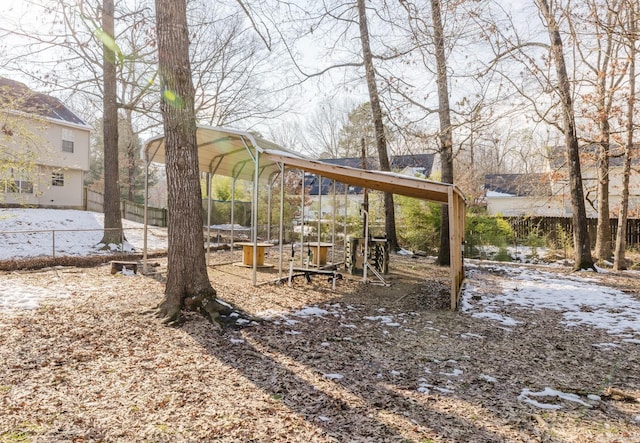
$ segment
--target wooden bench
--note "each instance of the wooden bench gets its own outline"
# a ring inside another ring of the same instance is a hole
[[[118,272],[122,272],[124,267],[128,270],[132,270],[136,275],[137,273],[138,263],[131,261],[121,261],[115,260],[111,262],[111,274],[115,274]]]
[[[308,284],[312,282],[312,276],[322,276],[327,277],[327,281],[332,284],[332,290],[335,290],[336,284],[336,280],[344,279],[341,273],[334,269],[318,269],[300,268],[290,267],[289,275],[278,280],[278,284],[282,284],[287,282],[290,287],[295,278],[300,277],[304,277]]]

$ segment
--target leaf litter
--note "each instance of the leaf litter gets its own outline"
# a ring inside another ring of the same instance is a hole
[[[353,278],[342,279],[333,293],[327,281],[297,282],[292,287],[266,284],[251,286],[249,272],[230,265],[210,266],[210,278],[221,299],[264,322],[240,322],[221,333],[196,314],[188,313],[188,321],[180,328],[169,328],[144,312],[162,300],[166,259],[160,259],[156,276],[110,274],[108,266],[51,268],[36,272],[6,272],[0,275],[0,301],[19,291],[26,306],[0,304],[0,404],[0,441],[81,441],[362,442],[584,442],[640,442],[640,373],[639,332],[631,315],[639,306],[637,273],[568,274],[567,270],[469,263],[461,312],[448,311],[448,269],[435,266],[430,259],[392,256],[391,287],[365,285]],[[232,252],[220,251],[213,261],[221,263],[233,262]],[[29,290],[37,294],[37,307],[24,301]],[[569,292],[575,305],[559,302]],[[571,286],[560,289],[558,281]]]

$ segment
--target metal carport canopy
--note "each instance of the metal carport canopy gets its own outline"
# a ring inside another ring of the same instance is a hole
[[[460,193],[454,185],[431,181],[398,174],[390,172],[365,170],[326,163],[319,160],[314,160],[300,157],[296,157],[280,152],[268,150],[264,153],[270,160],[279,162],[293,168],[299,169],[347,184],[397,194],[448,204],[449,194],[449,189],[453,187],[455,192]]]
[[[308,158],[298,153],[292,152],[248,132],[216,127],[197,125],[198,160],[200,171],[254,182],[254,208],[257,203],[256,195],[258,191],[257,179],[270,177],[276,173],[282,173],[285,167],[298,169],[347,184],[441,203],[448,204],[450,230],[451,286],[451,308],[456,310],[459,300],[459,294],[464,276],[464,268],[461,250],[463,245],[465,210],[465,198],[457,186],[388,172],[364,170],[345,166],[331,164]],[[144,151],[147,165],[151,162],[166,162],[164,136],[158,136],[145,143]],[[258,240],[255,234],[256,226],[251,226],[254,230],[254,242]]]
[[[448,203],[450,187],[454,187],[454,193],[462,194],[454,185],[417,178],[384,171],[372,171],[325,163],[320,160],[311,159],[298,153],[290,151],[248,132],[216,127],[198,125],[197,134],[199,170],[250,181],[254,179],[255,152],[259,154],[260,177],[267,177],[274,172],[279,172],[282,164],[333,179],[346,184],[443,203]],[[146,141],[145,150],[150,162],[165,163],[164,136],[159,136]]]
[[[280,168],[278,164],[262,157],[266,149],[278,150],[290,155],[296,155],[273,143],[247,132],[223,128],[198,125],[196,136],[198,148],[198,160],[200,172],[208,172],[250,181],[254,180],[255,153],[260,154],[259,166],[262,171],[261,176],[268,176],[274,172],[279,172]],[[165,138],[161,135],[148,140],[145,144],[145,153],[149,162],[166,163],[165,146]]]

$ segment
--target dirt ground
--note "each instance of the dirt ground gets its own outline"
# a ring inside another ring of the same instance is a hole
[[[230,264],[240,257],[221,250],[211,256],[210,276],[220,298],[266,321],[219,331],[196,314],[188,314],[188,321],[180,328],[167,327],[145,312],[161,300],[167,259],[155,259],[154,276],[110,274],[109,265],[86,268],[65,267],[0,273],[0,278],[70,297],[42,299],[39,310],[0,311],[0,442],[492,442],[640,442],[640,374],[640,345],[631,342],[609,350],[592,346],[610,339],[606,331],[585,326],[566,328],[561,322],[561,313],[552,310],[507,312],[522,322],[510,329],[465,313],[449,311],[448,270],[433,265],[430,259],[392,256],[389,287],[370,285],[350,277],[338,282],[334,293],[328,280],[316,277],[311,282],[295,281],[293,287],[267,283],[279,276],[274,269],[259,272],[260,286],[252,287],[250,270]],[[600,402],[557,401],[561,409],[540,409],[518,398],[524,388],[540,392],[547,387],[581,396],[600,395]],[[478,294],[498,290],[498,280],[509,276],[492,272],[490,266],[478,265],[469,278]],[[593,275],[599,282],[639,298],[640,282],[631,275]]]

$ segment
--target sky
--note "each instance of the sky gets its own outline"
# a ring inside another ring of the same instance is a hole
[[[267,60],[258,64],[268,66],[273,75],[268,80],[255,82],[262,90],[271,92],[249,98],[248,109],[268,108],[270,103],[277,102],[282,105],[281,114],[272,114],[265,120],[252,117],[224,124],[235,129],[256,130],[275,142],[304,154],[316,156],[325,149],[324,142],[313,130],[314,123],[323,121],[317,116],[326,112],[324,104],[329,101],[336,106],[338,116],[344,116],[358,105],[369,100],[362,69],[353,67],[331,70],[321,76],[311,78],[296,87],[289,87],[294,77],[300,78],[281,45],[275,45]],[[343,35],[341,25],[325,33],[324,26],[329,26],[330,21],[324,20],[323,26],[292,49],[297,53],[297,62],[310,74],[339,61],[357,62],[358,42],[356,26]],[[469,78],[468,73],[479,68],[477,59],[490,57],[481,38],[471,42],[466,40],[453,51],[450,60],[450,99],[455,109],[454,119],[463,119],[462,115],[480,101],[478,90],[480,77]],[[400,77],[403,83],[410,85],[411,96],[428,108],[436,109],[436,85],[429,58],[424,64],[419,58],[403,63],[376,60],[377,69],[388,76]],[[387,128],[403,128],[413,120],[411,131],[434,135],[439,124],[436,115],[418,107],[410,106],[396,95],[385,93],[385,80],[379,80],[386,112],[393,116],[394,122]],[[555,139],[549,140],[548,128],[543,125],[533,125],[527,119],[512,116],[508,120],[495,121],[483,136],[500,141],[501,150],[509,151],[521,146],[519,140],[502,134],[516,133],[520,130],[533,134],[536,146],[545,143],[555,144]],[[8,62],[4,67],[0,64],[0,75],[7,75],[41,92],[48,92],[68,102],[72,110],[91,123],[97,111],[83,99],[87,95],[69,93],[68,89],[48,91],[52,85],[42,85],[33,78],[21,77]],[[49,18],[42,11],[42,4],[49,0],[15,0],[7,3],[0,12],[0,27],[10,28],[20,17],[25,25],[33,25],[33,20]],[[409,140],[404,137],[390,137],[389,150],[394,154],[404,153],[435,152],[438,139],[434,136],[420,140]],[[523,23],[521,27],[534,28],[539,21],[533,12],[535,6],[528,0],[503,1],[505,10],[514,11]],[[161,126],[147,127],[148,120],[141,116],[134,123],[143,142],[161,132]],[[380,35],[384,29],[372,11],[369,22],[375,51],[382,51]],[[494,116],[511,109],[517,99],[513,94],[506,102],[484,113]],[[468,125],[462,125],[455,136],[455,143],[465,143]],[[75,78],[80,69],[71,69],[72,73],[65,73],[62,66],[59,78]],[[525,169],[521,163],[508,154],[511,161],[507,168]],[[494,86],[483,86],[489,96],[501,89]],[[398,5],[398,21],[406,18]],[[38,76],[53,69],[48,64]],[[228,4],[237,9],[236,1],[228,0]],[[277,94],[272,91],[283,86],[288,86]],[[57,52],[42,57],[60,57]],[[204,113],[199,116],[204,123],[208,116]],[[331,127],[341,127],[341,122],[337,120]],[[458,104],[464,96],[467,100],[465,105]],[[272,36],[275,41],[278,34],[272,29]],[[261,6],[255,6],[255,12],[260,13]],[[58,87],[66,88],[63,80]],[[347,54],[346,47],[355,54]],[[35,29],[45,29],[41,24]],[[250,28],[247,33],[256,33]],[[475,154],[480,158],[480,149]]]
[[[280,121],[286,121],[299,115],[309,117],[325,98],[350,97],[357,103],[368,101],[368,96],[364,80],[359,79],[362,69],[349,68],[330,71],[325,75],[306,81],[299,94],[289,98],[291,109],[285,113],[290,119],[282,117]],[[297,61],[309,73],[325,68],[338,60],[342,62],[353,61],[351,56],[345,56],[341,46],[348,47],[357,52],[358,46],[352,37],[357,34],[357,29],[353,26],[346,38],[348,42],[340,42],[336,45],[331,34],[331,38],[324,37],[321,30],[302,40],[298,47],[299,57]],[[42,4],[46,0],[14,0],[4,5],[0,15],[0,27],[8,27],[19,19],[28,24],[32,21],[47,16],[42,13]],[[402,64],[394,68],[407,77],[403,80],[416,87],[424,83],[425,91],[422,87],[416,90],[429,96],[428,106],[434,105],[435,95],[435,79],[433,75],[425,75],[424,68],[412,69]],[[474,83],[464,78],[459,81],[452,77],[452,100],[458,100],[462,91]],[[289,77],[295,69],[288,64],[289,68],[278,73],[275,77],[276,85],[280,86],[285,77]],[[504,2],[507,9],[526,11],[531,9],[520,5],[524,2],[517,2],[515,7],[512,2]],[[371,13],[370,23],[372,36],[376,34],[374,13]],[[287,57],[282,53],[273,52],[272,55],[280,60],[278,64]],[[469,63],[469,58],[477,55],[479,51],[464,56],[464,64]],[[28,86],[37,87],[33,82]],[[389,68],[380,66],[383,71]],[[346,88],[342,83],[347,82]],[[417,111],[421,115],[423,111]],[[434,125],[436,120],[432,119]]]
[[[568,274],[549,272],[537,267],[483,264],[492,267],[492,274],[508,276],[498,280],[498,289],[492,293],[483,292],[482,298],[474,297],[476,281],[474,277],[480,270],[477,262],[466,262],[467,281],[464,287],[461,304],[461,313],[493,324],[497,328],[513,331],[521,321],[505,313],[515,314],[532,322],[543,309],[556,311],[562,314],[561,324],[566,328],[586,327],[604,330],[608,333],[608,340],[590,344],[604,351],[625,345],[640,345],[640,300],[618,290],[604,286],[589,272]],[[97,243],[101,239],[102,214],[84,211],[43,209],[6,209],[0,209],[0,259],[16,257],[47,255],[51,244],[46,239],[48,234],[39,234],[45,237],[23,234],[6,234],[7,231],[61,230],[76,229],[74,232],[57,232],[59,254],[86,255],[99,253]],[[0,278],[0,317],[13,311],[35,310],[47,299],[73,297],[75,292],[84,288],[52,289]],[[547,387],[537,392],[524,387],[518,398],[534,407],[544,410],[564,408],[564,403],[575,403],[589,407],[601,400],[597,395],[581,396]],[[338,304],[329,306],[308,306],[294,312],[273,312],[273,322],[287,326],[286,334],[296,335],[302,334],[295,325],[313,318],[340,314],[340,310],[354,311],[352,307]],[[417,391],[425,393],[436,392],[446,395],[455,393],[456,385],[453,381],[464,372],[449,360],[445,376],[451,381],[437,386],[423,377],[417,385]],[[364,320],[381,324],[385,334],[402,327],[408,313],[392,313],[380,308],[377,315],[365,316]],[[130,244],[138,250],[141,246],[141,225],[123,220]],[[166,229],[151,227],[150,249],[166,247]],[[481,335],[469,332],[461,334],[461,338],[470,340],[483,339]],[[490,383],[500,383],[490,372],[478,376]],[[344,374],[331,372],[322,375],[327,379],[340,380]],[[122,273],[129,278],[143,278],[127,270]],[[244,339],[231,337],[233,343],[242,344]],[[564,400],[545,403],[552,397]],[[345,327],[358,327],[347,323]]]

